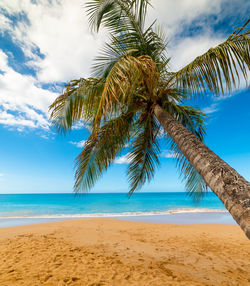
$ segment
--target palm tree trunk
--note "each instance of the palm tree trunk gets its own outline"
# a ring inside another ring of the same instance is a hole
[[[213,152],[179,122],[173,118],[170,114],[166,112],[157,104],[154,108],[155,115],[164,129],[172,138],[185,156],[202,177],[206,183],[219,198],[245,233],[250,240],[250,183],[241,176],[231,167]]]

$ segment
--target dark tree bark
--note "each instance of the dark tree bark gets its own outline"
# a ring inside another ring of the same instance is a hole
[[[247,181],[232,168],[205,145],[179,122],[166,112],[158,104],[154,108],[154,112],[158,120],[166,132],[170,135],[184,155],[203,178],[206,183],[222,202],[235,220],[240,226],[250,240],[250,183]]]

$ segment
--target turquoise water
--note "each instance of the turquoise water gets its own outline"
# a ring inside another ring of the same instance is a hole
[[[187,193],[136,193],[129,199],[127,194],[121,193],[97,194],[91,193],[78,195],[70,194],[4,194],[0,195],[0,218],[55,218],[86,217],[118,216],[145,215],[151,215],[190,212],[203,212],[226,211],[223,205],[220,201],[213,193],[209,193],[198,203],[194,202],[192,198],[189,197]]]

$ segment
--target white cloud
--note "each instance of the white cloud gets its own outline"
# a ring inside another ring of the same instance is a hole
[[[161,125],[157,135],[158,138],[165,138],[163,137],[167,134],[166,133],[163,127]]]
[[[131,158],[129,156],[130,154],[128,153],[126,154],[118,157],[114,160],[114,164],[129,164],[131,162]],[[170,150],[164,150],[160,155],[161,158],[175,158],[174,152]],[[83,148],[86,142],[86,140],[81,140],[83,141],[76,142],[70,141],[69,143],[74,145],[79,148]]]
[[[232,16],[243,15],[248,16],[247,13],[250,6],[249,1],[245,0],[177,0],[159,0],[151,2],[154,8],[149,11],[150,16],[148,20],[149,24],[154,18],[163,27],[166,34],[171,40],[177,37],[183,37],[183,33],[188,29],[195,30],[201,34],[215,24],[229,16],[232,20],[236,19]],[[233,25],[233,23],[229,23],[229,19],[227,21],[228,26]],[[200,31],[196,29],[200,27]],[[242,9],[243,6],[246,9]]]
[[[79,148],[83,148],[84,147],[87,140],[82,140],[78,142],[76,142],[70,141],[69,143],[74,145]]]
[[[162,152],[161,151],[160,157],[165,158],[176,158],[175,153],[175,152],[170,150],[166,150]]]
[[[2,108],[0,119],[0,124],[7,126],[25,127],[49,129],[48,114],[48,107],[58,95],[57,88],[53,91],[42,88],[42,84],[68,81],[72,79],[85,76],[89,76],[92,60],[102,40],[103,36],[99,35],[98,37],[90,32],[88,22],[83,8],[85,1],[79,0],[75,1],[65,0],[60,1],[54,0],[28,1],[30,0],[2,0],[0,3],[1,14],[0,19],[0,33],[8,33],[15,44],[22,49],[26,57],[26,62],[22,65],[26,65],[36,71],[36,77],[19,73],[9,66],[8,61],[8,55],[0,50],[0,70],[4,73],[0,75],[0,105]],[[22,19],[13,24],[8,16],[15,16],[19,14]],[[16,58],[16,64],[19,64]]]
[[[0,103],[1,107],[0,123],[9,126],[16,126],[21,129],[25,127],[49,129],[48,117],[48,107],[58,94],[56,84],[54,89],[47,90],[42,87],[44,83],[54,84],[68,81],[75,78],[90,76],[90,68],[93,59],[106,38],[106,33],[102,30],[98,35],[90,31],[84,6],[87,0],[41,0],[37,1],[25,0],[0,0],[0,34],[8,33],[14,43],[21,48],[26,57],[25,65],[37,71],[35,77],[19,73],[9,66],[8,59],[9,53],[0,51],[0,70],[4,72],[0,75]],[[156,18],[170,39],[168,54],[172,58],[171,63],[173,70],[179,69],[210,48],[223,41],[227,35],[218,34],[211,30],[211,23],[207,22],[208,17],[213,16],[213,24],[230,13],[237,13],[246,1],[220,0],[159,0],[151,2],[155,7],[149,11],[149,22]],[[190,37],[182,32],[199,27],[195,36]],[[13,16],[21,15],[20,19],[14,24],[8,15]],[[18,59],[14,59],[18,65]]]
[[[171,59],[170,65],[172,70],[175,71],[183,67],[195,58],[226,39],[229,35],[221,30],[218,32],[213,29],[213,26],[227,17],[233,18],[232,15],[242,15],[246,14],[247,9],[250,5],[246,0],[240,0],[236,1],[232,0],[160,0],[156,1],[152,1],[153,9],[150,9],[150,15],[148,19],[148,23],[151,23],[152,19],[157,19],[157,23],[161,26],[164,33],[167,37],[169,42],[167,51],[168,55]],[[233,26],[233,23],[228,23],[227,19],[227,24]],[[245,6],[245,11],[241,9]],[[192,37],[190,37],[190,32],[192,32]]]
[[[159,0],[152,2],[153,8],[150,12],[150,18],[157,19],[159,23],[163,26],[168,36],[172,37],[179,33],[187,27],[191,23],[196,19],[202,17],[206,15],[212,15],[219,14],[221,10],[221,4],[227,0],[177,0]]]
[[[193,37],[189,37],[183,38],[176,42],[174,46],[173,46],[169,49],[169,53],[171,56],[171,62],[170,62],[172,70],[175,71],[183,67],[188,64],[198,56],[202,55],[204,53],[209,49],[216,46],[225,40],[223,37],[216,36],[208,33],[209,34],[204,35],[200,35]]]
[[[129,164],[131,160],[129,157],[129,154],[127,154],[116,158],[114,161],[115,164]]]
[[[129,153],[126,154],[122,156],[117,157],[114,161],[115,164],[129,164],[131,162],[131,158],[129,157]],[[169,150],[166,150],[162,152],[161,151],[160,156],[162,158],[175,158],[174,152]]]
[[[76,122],[72,127],[72,130],[75,130],[86,129],[90,132],[92,132],[92,128],[90,124],[89,126],[89,124],[85,122],[80,120],[81,121]]]
[[[59,1],[53,0],[30,1],[26,0],[13,0],[11,4],[9,0],[2,0],[0,6],[4,7],[9,14],[13,15],[18,12],[25,14],[28,20],[28,24],[23,21],[16,24],[14,29],[9,25],[8,29],[6,24],[3,28],[8,31],[12,38],[22,49],[26,56],[30,58],[28,65],[37,70],[38,79],[43,82],[51,83],[57,81],[68,81],[75,78],[88,76],[90,71],[90,66],[98,48],[102,42],[102,35],[97,36],[90,32],[89,26],[84,7],[86,1],[80,0],[63,0]],[[45,56],[41,59],[33,50],[39,48],[40,52]]]
[[[2,173],[0,173],[0,181],[4,180],[3,179],[4,174]]]
[[[27,64],[37,69],[37,75],[39,80],[43,82],[66,81],[76,78],[89,76],[90,68],[92,61],[103,42],[107,37],[103,30],[98,35],[90,32],[88,21],[84,7],[87,0],[60,0],[62,1],[50,0],[32,1],[26,0],[2,0],[0,6],[3,8],[11,15],[18,13],[23,13],[28,18],[28,24],[21,20],[16,24],[14,30],[11,25],[10,20],[2,15],[1,25],[1,29],[8,32],[30,60]],[[174,68],[180,67],[187,63],[196,56],[210,48],[211,46],[220,42],[222,38],[209,31],[209,25],[201,20],[208,15],[216,15],[222,17],[221,13],[222,5],[227,0],[158,0],[154,4],[154,9],[150,9],[149,14],[149,22],[156,18],[168,36],[172,38],[174,42],[170,41],[169,54],[172,58],[172,63]],[[205,36],[203,31],[194,39],[181,36],[179,43],[175,41],[181,32],[195,20],[199,19],[198,26],[202,26],[205,30]],[[39,48],[40,52],[45,56],[41,59],[34,51],[35,48]],[[229,6],[235,7],[234,3],[230,0]]]
[[[128,148],[132,146],[132,144],[133,143],[129,142],[125,144],[124,147],[124,148]]]
[[[3,31],[1,32],[8,30],[10,26],[10,22],[11,23],[9,19],[2,14],[0,14],[0,31]]]
[[[58,94],[42,88],[38,86],[38,81],[33,77],[29,75],[24,75],[17,72],[15,70],[8,66],[8,57],[4,52],[0,50],[0,65],[2,73],[0,76],[0,117],[0,124],[8,126],[26,127],[47,129],[49,128],[48,115],[48,107],[56,97]]]
[[[202,112],[206,114],[211,114],[217,111],[218,111],[218,107],[216,103],[212,103],[211,105],[202,109]]]

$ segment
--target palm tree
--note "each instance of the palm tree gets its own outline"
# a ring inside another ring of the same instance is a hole
[[[155,28],[155,22],[145,29],[145,21],[149,0],[92,0],[87,3],[87,9],[91,28],[98,30],[102,24],[110,32],[110,42],[106,43],[100,56],[96,59],[93,69],[93,77],[87,79],[83,78],[69,82],[63,92],[50,107],[52,122],[59,132],[63,133],[69,130],[78,121],[82,122],[92,131],[82,151],[76,159],[75,191],[89,190],[100,176],[112,163],[121,150],[129,144],[129,157],[130,161],[127,171],[131,194],[153,178],[155,170],[159,163],[159,135],[162,127],[165,132],[165,137],[177,160],[177,164],[181,173],[186,181],[187,190],[197,197],[203,193],[207,186],[216,194],[248,237],[250,239],[250,184],[232,168],[202,143],[205,132],[204,122],[206,116],[197,108],[184,105],[183,101],[188,98],[210,92],[215,95],[231,92],[239,82],[241,73],[247,82],[247,74],[250,64],[249,41],[249,31],[244,27],[231,34],[226,41],[208,51],[177,72],[169,71],[169,60],[166,56],[165,52],[167,44],[165,38],[160,29]]]

